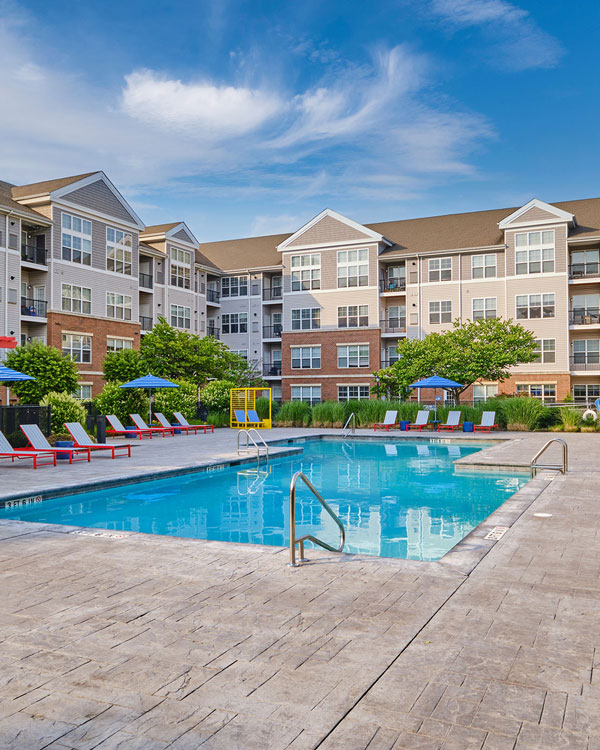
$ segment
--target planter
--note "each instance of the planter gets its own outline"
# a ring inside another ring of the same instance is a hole
[[[124,437],[127,439],[135,439],[139,436],[137,434],[134,430],[133,432],[126,432]],[[133,430],[137,429],[133,426],[129,425],[130,426],[126,426],[126,430]]]
[[[408,425],[412,424],[411,423],[410,420],[401,420],[400,423],[400,430],[403,431],[407,431],[408,429]]]
[[[463,432],[474,432],[474,423],[465,421],[464,423],[463,421]]]
[[[180,429],[180,425],[179,425],[176,423],[171,423],[171,426],[175,428],[174,431],[174,435],[178,435],[182,434],[182,430]]]
[[[74,441],[55,441],[55,448],[74,448]],[[56,456],[57,460],[69,460],[70,454],[67,452],[63,453],[57,453]]]

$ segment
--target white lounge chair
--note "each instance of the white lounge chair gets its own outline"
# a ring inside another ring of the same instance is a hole
[[[11,446],[4,434],[0,430],[0,457],[10,457],[12,463],[16,459],[31,458],[33,462],[33,468],[36,469],[38,464],[38,457],[48,456],[52,462],[43,462],[39,465],[52,465],[56,466],[56,452],[51,452],[47,450],[41,451],[37,451],[33,449],[16,449]]]
[[[186,427],[188,431],[193,430],[195,434],[199,430],[203,429],[205,434],[209,430],[214,433],[214,425],[190,425],[186,418],[182,414],[181,412],[175,411],[173,414],[182,429]]]
[[[421,431],[423,428],[428,426],[430,411],[426,410],[422,410],[418,412],[417,417],[415,423],[408,425],[408,430],[416,430]]]
[[[37,424],[21,424],[20,428],[25,435],[31,447],[37,451],[52,452],[56,454],[62,454],[63,459],[68,454],[69,462],[85,460],[91,461],[91,452],[89,447],[63,448],[56,448],[50,445],[48,441]]]
[[[149,428],[142,429],[132,428],[128,429],[124,427],[119,419],[116,415],[105,415],[110,427],[106,429],[107,435],[112,436],[119,435],[136,436],[142,439],[145,437],[152,438],[152,430]]]
[[[160,433],[164,437],[168,435],[174,436],[174,429],[171,425],[168,428],[164,427],[152,427],[147,425],[143,420],[139,414],[130,414],[131,419],[138,430],[149,430],[153,433]]]
[[[482,415],[481,424],[473,426],[475,431],[486,431],[499,430],[499,426],[495,422],[495,411],[484,411]]]
[[[76,447],[81,448],[81,447],[96,451],[104,451],[109,450],[113,459],[116,457],[116,451],[123,450],[127,452],[127,456],[131,457],[131,446],[128,444],[102,444],[94,443],[91,438],[79,422],[64,423],[65,428],[67,429],[73,438]]]
[[[397,410],[388,410],[385,415],[383,423],[377,423],[373,425],[374,431],[381,430],[389,431],[391,428],[395,428],[399,426],[396,421],[397,417]]]
[[[439,424],[438,429],[440,431],[449,430],[453,432],[456,429],[460,426],[461,411],[450,411],[448,414],[447,420],[445,424]]]

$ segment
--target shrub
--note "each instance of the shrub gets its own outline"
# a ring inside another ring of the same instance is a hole
[[[105,385],[101,393],[93,400],[99,415],[113,414],[117,416],[125,426],[129,425],[131,421],[129,414],[133,413],[139,413],[145,421],[148,416],[148,399],[147,392],[141,389],[121,389],[118,383],[114,382]]]
[[[45,395],[39,405],[51,407],[51,431],[54,433],[64,431],[64,422],[79,422],[84,426],[87,414],[86,410],[79,400],[67,393],[60,393],[52,392]]]
[[[219,411],[221,412],[209,412],[207,416],[207,424],[213,425],[215,427],[229,427],[230,421],[230,417],[228,412]]]
[[[208,383],[200,392],[200,398],[203,404],[207,407],[209,411],[215,411],[228,412],[230,405],[230,393],[231,389],[236,388],[236,383],[228,380],[216,380]]]
[[[311,408],[309,404],[297,401],[299,402],[287,402],[283,404],[277,414],[276,421],[277,426],[286,427],[298,427],[309,426],[311,421]]]
[[[103,363],[103,369],[105,380],[108,382],[118,381],[120,383],[128,382],[144,375],[147,374],[145,366],[140,357],[140,352],[135,349],[124,349],[120,351],[107,353]]]
[[[23,346],[18,347],[9,353],[4,364],[8,367],[33,377],[34,381],[11,382],[11,390],[18,396],[21,403],[28,404],[39,404],[42,398],[47,394],[57,392],[74,393],[78,380],[78,373],[76,365],[71,358],[62,356],[61,352],[54,347],[46,345],[40,342],[36,342]]]
[[[539,426],[542,421],[548,419],[549,409],[545,406],[538,399],[529,397],[514,397],[516,398],[502,399],[497,401],[498,409],[498,413],[502,415],[502,419],[509,430],[523,431],[532,430]]]
[[[172,421],[174,411],[180,411],[187,420],[194,419],[196,412],[196,406],[197,390],[195,384],[184,380],[173,380],[181,387],[177,388],[171,388],[159,389],[154,392],[153,411],[162,412],[169,421]]]
[[[565,432],[576,432],[579,430],[579,426],[582,420],[582,416],[580,410],[572,407],[565,407],[560,409],[560,418]]]

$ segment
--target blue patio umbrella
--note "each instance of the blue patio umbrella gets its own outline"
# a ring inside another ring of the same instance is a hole
[[[149,419],[148,423],[150,424],[152,420],[152,394],[155,389],[172,388],[179,388],[180,386],[170,381],[154,375],[148,374],[148,375],[135,379],[127,383],[121,385],[120,388],[141,388],[149,390]]]
[[[417,389],[428,388],[434,388],[434,398],[435,418],[437,421],[437,407],[436,392],[438,388],[445,390],[462,387],[463,385],[446,378],[435,375],[413,383],[408,387]]]
[[[0,382],[6,383],[15,382],[27,381],[31,380],[36,381],[35,377],[22,373],[2,365],[0,365]],[[7,404],[9,404],[10,392],[9,386],[7,384]]]

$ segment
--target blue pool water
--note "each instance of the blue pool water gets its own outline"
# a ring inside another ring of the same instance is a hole
[[[253,464],[138,483],[50,499],[36,505],[0,510],[2,518],[236,542],[284,546],[289,540],[289,483],[294,472],[302,470],[338,514],[348,531],[345,551],[379,556],[425,560],[439,559],[528,480],[523,474],[470,472],[454,472],[453,461],[477,451],[478,447],[424,442],[327,441],[304,442],[303,453],[271,460],[267,471]],[[337,545],[337,528],[305,486],[298,484],[296,515],[299,535],[309,532]]]

